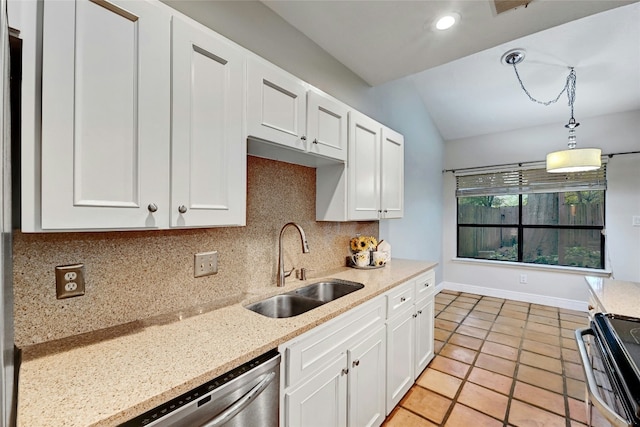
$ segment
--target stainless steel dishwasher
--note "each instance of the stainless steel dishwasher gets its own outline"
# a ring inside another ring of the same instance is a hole
[[[229,372],[210,381],[158,407],[122,424],[122,427],[142,426],[147,427],[215,427],[219,426],[232,427],[277,427],[279,422],[279,404],[280,354],[274,349]]]

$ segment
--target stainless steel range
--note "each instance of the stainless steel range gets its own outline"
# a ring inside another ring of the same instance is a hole
[[[591,421],[591,404],[614,426],[640,426],[640,349],[640,319],[621,315],[597,313],[593,317],[589,328],[580,329],[576,331],[576,337],[587,382],[587,388],[589,417]]]

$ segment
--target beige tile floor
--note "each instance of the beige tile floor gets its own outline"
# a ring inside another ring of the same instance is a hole
[[[435,357],[413,387],[385,421],[385,427],[474,426],[548,426],[576,427],[586,425],[584,376],[574,338],[574,330],[588,324],[587,313],[491,297],[447,291],[442,291],[435,297]],[[601,420],[594,420],[594,425],[599,425]]]

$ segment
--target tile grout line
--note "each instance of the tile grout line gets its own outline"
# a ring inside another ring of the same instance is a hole
[[[514,398],[513,393],[514,395],[517,379],[517,374],[521,364],[520,360],[523,349],[523,345],[526,338],[525,333],[528,329],[528,326],[532,323],[550,326],[543,322],[537,322],[529,318],[532,314],[533,303],[527,303],[526,319],[525,324],[522,328],[521,326],[522,331],[520,335],[520,344],[518,348],[518,355],[515,361],[515,365],[511,388],[508,398],[508,402],[504,420],[502,421],[505,427],[508,423],[508,417],[511,407],[511,403]],[[567,427],[570,427],[572,419],[570,415],[568,403],[568,390],[565,371],[564,360],[564,356],[562,352],[563,346],[561,330],[562,330],[562,326],[559,309],[555,313],[556,320],[558,321],[558,342],[557,347],[560,353],[560,359],[562,373],[558,376],[562,377],[563,391],[562,395],[563,399],[565,412],[564,416]],[[478,353],[481,353],[481,349],[487,341],[488,336],[491,331],[493,331],[493,326],[497,324],[497,320],[504,307],[505,303],[510,300],[502,299],[499,311],[495,315],[490,328],[484,338],[482,344],[478,350]],[[452,331],[450,335],[441,347],[444,348],[446,344],[449,344],[449,339],[451,336],[462,324],[470,315],[472,311],[476,308],[478,304],[485,296],[481,296],[465,316],[464,316],[462,321],[458,323],[458,326]],[[461,293],[443,307],[438,314],[439,314],[454,303],[460,295],[461,296],[465,293]],[[548,411],[546,408],[542,408],[530,402],[524,402],[533,406],[555,415],[559,415],[552,411]],[[538,385],[526,383],[532,386],[547,391],[557,394],[559,394],[554,392]],[[475,367],[475,363],[480,355],[477,353],[472,365],[470,365],[471,368]],[[461,386],[467,382],[470,373],[466,374]],[[457,403],[460,392],[459,390],[453,402],[453,403]],[[553,374],[558,374],[556,373],[542,368],[534,367]],[[543,353],[539,353],[533,350],[533,353],[543,356],[547,356]],[[532,340],[543,344],[549,344],[542,341],[534,340]],[[445,420],[448,418],[452,409],[450,409],[447,414]],[[495,419],[497,419],[488,414],[484,414]],[[538,316],[547,317],[549,316],[538,315]],[[498,342],[497,344],[506,345]]]

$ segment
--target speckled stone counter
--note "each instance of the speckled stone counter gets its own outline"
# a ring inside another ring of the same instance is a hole
[[[293,280],[283,288],[273,288],[261,294],[249,295],[241,302],[171,322],[139,322],[123,333],[115,334],[85,345],[76,343],[67,347],[53,346],[50,351],[24,349],[19,378],[18,413],[18,426],[110,426],[119,424],[185,392],[307,331],[435,266],[433,262],[394,259],[385,268],[373,270],[339,269],[326,276],[364,283],[364,288],[298,316],[286,319],[271,319],[247,310],[242,306],[269,296],[284,292],[318,281],[323,277],[311,278],[305,282]]]
[[[640,317],[640,283],[636,282],[623,281],[598,277],[593,277],[587,276],[586,280],[590,288],[591,293],[596,299],[598,303],[606,312],[634,317]]]

